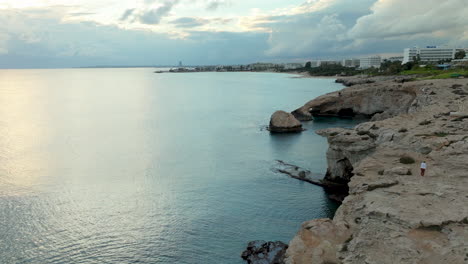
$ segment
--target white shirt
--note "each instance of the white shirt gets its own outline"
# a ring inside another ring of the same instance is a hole
[[[420,169],[421,168],[422,169],[426,169],[426,163],[422,162],[421,165]]]

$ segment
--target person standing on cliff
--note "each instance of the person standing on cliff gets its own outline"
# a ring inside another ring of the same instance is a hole
[[[421,176],[424,176],[425,172],[427,166],[425,161],[423,161],[420,166],[421,172]]]

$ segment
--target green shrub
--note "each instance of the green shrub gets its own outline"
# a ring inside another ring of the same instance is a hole
[[[406,128],[402,128],[397,132],[404,133],[408,131]]]
[[[332,132],[331,134],[330,132],[330,136],[332,136],[332,137],[337,135],[340,133],[336,132]]]
[[[378,175],[383,175],[384,174],[384,170],[383,169],[378,171]]]
[[[415,161],[412,157],[406,156],[402,156],[404,157],[401,157],[399,161],[401,162],[399,163],[406,164],[411,164],[415,163]]]

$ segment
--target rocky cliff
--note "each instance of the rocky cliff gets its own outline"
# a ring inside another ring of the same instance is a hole
[[[302,121],[312,120],[312,116],[332,116],[353,117],[358,116],[371,117],[375,120],[387,118],[408,112],[410,108],[413,108],[420,103],[414,100],[419,92],[419,85],[412,82],[403,84],[392,81],[386,81],[377,83],[358,85],[340,91],[327,94],[310,101],[292,113],[296,118]]]
[[[387,264],[400,263],[417,264],[446,263],[457,264],[468,263],[468,99],[468,79],[434,80],[399,83],[391,80],[354,86],[316,98],[294,112],[295,116],[303,120],[309,119],[314,115],[350,116],[361,115],[371,117],[373,121],[362,123],[353,129],[330,128],[318,132],[329,140],[329,149],[327,153],[328,169],[326,179],[337,182],[348,183],[349,192],[333,219],[317,219],[303,223],[302,227],[290,243],[285,258],[285,263],[295,264],[306,263]],[[420,176],[419,163],[425,160],[428,166],[425,177]]]

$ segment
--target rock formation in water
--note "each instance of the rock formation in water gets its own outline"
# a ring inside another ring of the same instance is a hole
[[[329,199],[336,201],[341,203],[348,194],[348,188],[347,181],[336,180],[324,178],[324,179],[322,175],[315,173],[315,174],[307,170],[295,165],[287,163],[281,160],[277,160],[277,165],[275,169],[277,172],[285,174],[293,178],[323,187],[328,195]]]
[[[305,105],[294,111],[292,113],[296,118],[302,121],[312,120],[312,116],[324,116],[353,117],[358,116],[371,117],[375,120],[383,119],[405,113],[414,107],[413,103],[416,104],[415,100],[418,88],[417,85],[412,82],[403,85],[392,81],[387,81],[384,86],[382,83],[376,84],[359,85],[344,89],[340,91],[330,93],[319,97],[306,103]]]
[[[271,117],[269,127],[270,132],[281,133],[297,132],[301,132],[303,130],[302,128],[302,124],[290,113],[285,112],[280,110],[281,111],[276,111]]]
[[[256,240],[258,241],[253,241],[249,242],[247,249],[242,253],[241,257],[249,264],[279,264],[284,263],[284,256],[285,252],[288,247],[288,245],[284,243],[279,241],[273,242],[268,242],[260,240]]]
[[[319,134],[327,137],[329,144],[327,155],[328,168],[326,180],[349,184],[349,194],[337,211],[333,219],[318,219],[305,222],[289,245],[284,262],[291,264],[313,263],[358,264],[366,263],[385,264],[403,263],[412,264],[468,263],[468,99],[468,79],[451,80],[433,80],[399,83],[392,80],[370,84],[357,85],[319,97],[311,101],[296,111],[305,116],[322,115],[340,116],[362,114],[374,118],[369,122],[362,123],[352,129],[332,128],[319,131]],[[424,160],[427,164],[426,176],[420,176],[419,165]]]

